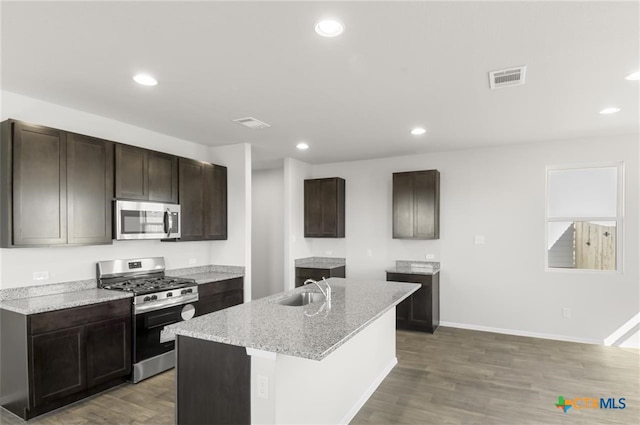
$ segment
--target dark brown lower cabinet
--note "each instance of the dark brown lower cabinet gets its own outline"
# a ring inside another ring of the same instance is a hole
[[[296,288],[304,285],[304,281],[308,279],[312,279],[316,281],[322,280],[322,278],[338,277],[345,278],[346,266],[339,267],[329,268],[324,269],[316,268],[296,267],[296,271],[295,286]]]
[[[1,333],[0,372],[2,379],[0,386],[0,397],[3,407],[26,420],[71,403],[126,381],[131,371],[131,300],[124,299],[109,302],[31,315],[25,315],[5,310],[0,310]]]
[[[396,323],[397,329],[403,329],[434,333],[439,326],[439,273],[431,275],[427,275],[403,273],[395,273],[387,272],[387,281],[418,283],[423,286],[415,292],[396,307]]]
[[[237,305],[242,304],[244,299],[243,282],[243,278],[235,278],[226,280],[200,284],[198,287],[198,293],[199,299],[196,304],[196,316],[207,314]]]

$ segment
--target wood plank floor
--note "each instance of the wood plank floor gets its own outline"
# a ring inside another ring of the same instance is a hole
[[[441,327],[435,335],[401,331],[397,331],[397,352],[399,363],[354,418],[351,424],[487,424],[599,424],[640,424],[640,351],[636,350],[547,340]],[[174,423],[174,372],[170,371],[134,385],[126,384],[89,399],[29,421],[29,425],[74,425],[97,424],[161,425]],[[560,394],[567,399],[581,397],[626,398],[626,409],[570,409],[566,414],[554,406]],[[0,423],[10,425],[25,423],[1,409]]]

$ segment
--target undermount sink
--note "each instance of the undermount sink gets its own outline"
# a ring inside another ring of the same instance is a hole
[[[279,304],[287,306],[302,306],[307,305],[311,303],[323,301],[325,300],[325,296],[321,293],[308,291],[294,294],[278,302]]]

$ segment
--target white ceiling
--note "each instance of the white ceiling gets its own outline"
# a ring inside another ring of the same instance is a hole
[[[2,89],[96,114],[210,146],[244,142],[252,144],[259,165],[287,156],[313,163],[323,163],[494,145],[620,134],[638,134],[640,82],[625,81],[624,77],[640,68],[639,2],[192,2],[2,2]],[[526,85],[490,91],[488,71],[527,64]],[[347,25],[343,35],[333,39],[319,37],[312,30],[317,19],[328,16],[338,17]],[[230,121],[249,115],[271,124],[271,128],[251,131]],[[151,72],[160,82],[155,88],[137,86],[130,77],[138,71]],[[617,105],[623,111],[611,116],[598,115],[599,109]],[[428,134],[418,137],[408,134],[412,126],[425,126]],[[302,140],[312,147],[303,153],[294,148]]]

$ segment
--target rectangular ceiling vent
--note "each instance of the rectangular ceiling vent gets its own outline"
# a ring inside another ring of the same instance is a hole
[[[494,89],[512,86],[523,85],[525,82],[525,77],[526,65],[518,67],[494,71],[489,72],[490,86],[491,89]]]
[[[266,123],[256,119],[252,117],[245,117],[247,118],[242,118],[233,120],[234,122],[250,129],[261,129],[270,127],[270,125]]]

